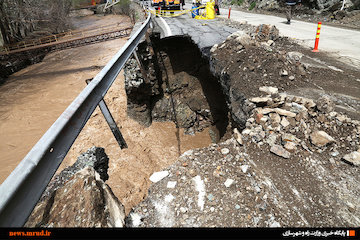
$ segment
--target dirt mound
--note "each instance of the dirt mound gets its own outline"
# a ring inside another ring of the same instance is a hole
[[[287,38],[280,37],[274,41],[272,39],[261,41],[257,40],[256,28],[245,28],[245,30],[248,34],[241,32],[241,37],[237,36],[239,33],[234,34],[221,44],[213,47],[210,60],[211,68],[222,84],[228,103],[234,103],[238,100],[230,94],[230,90],[239,94],[246,98],[257,97],[259,87],[264,86],[270,86],[277,87],[280,91],[284,91],[296,95],[316,99],[326,94],[336,103],[336,111],[345,112],[352,118],[359,120],[360,102],[358,95],[360,88],[360,72],[354,68],[337,61],[329,56],[325,53],[315,53],[308,49],[302,47]],[[239,28],[244,28],[241,24]],[[244,39],[249,39],[247,40],[244,44]]]

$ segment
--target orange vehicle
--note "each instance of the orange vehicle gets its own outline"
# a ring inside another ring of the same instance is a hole
[[[152,6],[156,7],[160,5],[162,9],[167,10],[180,10],[181,6],[181,0],[163,0],[159,2],[159,0],[152,0]]]
[[[152,0],[152,6],[157,7],[159,6],[159,0]]]
[[[168,10],[180,10],[181,6],[180,8],[180,0],[164,0],[165,4],[164,8]]]

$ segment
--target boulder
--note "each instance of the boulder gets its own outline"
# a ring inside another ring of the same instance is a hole
[[[281,118],[279,114],[275,113],[270,113],[269,116],[271,120],[271,123],[274,124],[279,124],[281,120]]]
[[[287,70],[283,69],[279,72],[280,76],[288,76],[288,74],[289,74]]]
[[[268,146],[272,146],[276,143],[278,136],[279,135],[275,133],[271,133],[267,138],[265,141],[270,145]]]
[[[305,108],[303,105],[293,102],[292,104],[291,102],[291,106],[290,110],[293,112],[298,113],[303,112],[307,112],[306,106]]]
[[[297,148],[295,143],[293,142],[286,142],[284,146],[285,149],[290,152],[295,152]]]
[[[279,114],[280,115],[290,117],[296,117],[296,114],[290,111],[284,110],[285,109],[275,108],[275,112]]]
[[[218,44],[215,44],[215,46],[214,44],[210,50],[211,53],[214,53],[218,47]]]
[[[348,154],[346,154],[343,158],[344,161],[351,164],[356,166],[360,166],[360,153],[359,151],[355,151],[353,152],[352,152]]]
[[[257,111],[258,112],[264,115],[271,113],[275,111],[273,108],[261,108],[257,109]]]
[[[241,134],[236,127],[235,129],[234,127],[233,134],[234,132],[234,137],[238,143],[238,144],[243,145],[243,140]]]
[[[256,33],[255,38],[259,41],[265,41],[272,40],[274,41],[278,39],[279,37],[279,30],[275,27],[277,26],[266,24],[260,24],[256,29]]]
[[[278,92],[278,88],[269,86],[263,86],[259,88],[259,91],[264,92],[270,95],[273,94],[277,94]]]
[[[284,128],[285,128],[290,125],[290,124],[286,117],[283,117],[280,123]]]
[[[295,64],[301,61],[301,59],[303,56],[303,54],[299,52],[288,52],[286,55],[287,60],[291,63],[294,64]]]
[[[256,104],[261,105],[265,104],[270,100],[272,99],[268,97],[255,97],[248,100]]]
[[[184,128],[188,128],[194,125],[194,124],[196,117],[196,113],[193,111],[191,109],[187,104],[181,103],[177,105],[175,110],[176,112],[176,119],[179,127]]]
[[[169,174],[169,172],[167,171],[162,171],[158,172],[155,172],[151,175],[149,179],[153,182],[155,183],[162,180],[164,178],[168,176]]]
[[[329,113],[333,111],[334,111],[335,106],[334,102],[330,99],[331,98],[327,96],[323,96],[319,98],[316,103],[317,107],[320,111],[325,113]]]
[[[230,37],[234,38],[236,42],[237,42],[243,46],[246,47],[252,45],[252,41],[250,36],[244,32],[242,31],[238,31],[234,33],[229,36]]]
[[[68,167],[61,171],[61,173],[55,176],[50,182],[41,197],[40,201],[45,199],[49,197],[54,191],[61,187],[80,170],[88,166],[94,168],[99,175],[101,179],[105,182],[109,177],[107,172],[108,168],[109,159],[105,152],[104,148],[94,146],[92,147],[84,153],[81,154],[73,165]]]
[[[263,116],[263,114],[259,113],[255,113],[254,117],[257,124],[260,124],[261,120],[261,119]]]
[[[325,132],[323,131],[317,131],[310,134],[311,143],[316,146],[318,147],[322,147],[330,143],[335,141],[336,140]]]
[[[291,134],[287,133],[283,133],[281,137],[281,139],[284,145],[286,142],[290,142],[299,143],[300,141],[300,139],[299,139],[295,136]]]
[[[88,166],[75,174],[69,181],[67,181],[64,185],[53,192],[50,197],[38,203],[24,227],[97,227],[101,228],[106,227],[124,227],[125,211],[124,207],[115,196],[109,186],[101,179],[99,174],[91,167]]]
[[[275,154],[284,158],[290,158],[290,153],[281,146],[279,145],[273,144],[270,150],[270,151]]]

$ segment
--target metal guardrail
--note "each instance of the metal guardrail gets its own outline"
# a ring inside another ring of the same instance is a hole
[[[135,49],[146,32],[150,24],[150,13],[145,22],[120,50],[94,78],[84,89],[47,131],[9,176],[0,187],[0,227],[23,227],[36,204],[75,140],[97,106],[104,96]]]
[[[103,10],[105,12],[107,8],[109,8],[114,5],[120,2],[120,0],[107,0],[107,1]]]

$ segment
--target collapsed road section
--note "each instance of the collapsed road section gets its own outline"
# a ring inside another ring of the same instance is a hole
[[[357,227],[360,222],[359,202],[360,190],[359,186],[360,146],[359,97],[358,99],[360,71],[329,58],[325,53],[316,55],[285,38],[279,38],[277,29],[272,26],[262,25],[249,32],[239,31],[232,34],[224,41],[212,47],[209,55],[210,69],[221,85],[222,95],[227,103],[233,135],[228,140],[218,142],[206,148],[187,151],[175,163],[150,177],[153,182],[147,198],[132,210],[126,219],[126,226],[131,227],[339,227]]]
[[[359,206],[359,147],[360,121],[345,115],[358,112],[356,95],[359,72],[328,58],[324,55],[310,55],[306,50],[284,38],[279,38],[276,28],[263,24],[257,28],[245,27],[253,31],[234,31],[230,36],[216,33],[220,28],[214,28],[211,35],[221,36],[221,40],[207,44],[191,35],[162,38],[155,32],[139,45],[137,53],[127,62],[124,73],[128,115],[144,126],[149,126],[158,121],[173,121],[178,129],[183,128],[188,135],[208,128],[213,144],[208,147],[190,150],[181,155],[175,162],[148,176],[143,172],[136,177],[152,184],[148,193],[134,205],[125,207],[132,209],[129,215],[122,205],[128,196],[115,198],[103,183],[106,179],[109,160],[102,149],[93,148],[81,156],[73,166],[64,170],[57,178],[60,182],[57,189],[49,194],[50,198],[37,207],[39,218],[34,217],[28,226],[68,226],[69,222],[77,226],[123,226],[125,221],[127,227],[301,227],[358,226],[360,222]],[[73,206],[92,206],[91,217],[84,207],[75,214],[67,213],[64,200],[69,192],[76,196],[72,199]],[[91,164],[98,173],[87,168],[84,159],[89,156],[99,162]],[[146,183],[143,187],[130,190],[127,195],[135,195],[142,191],[148,191]],[[312,99],[303,96],[311,91],[324,96],[313,95]],[[320,70],[326,78],[326,82],[315,76]],[[81,171],[69,177],[68,173],[75,169]],[[121,182],[112,182],[114,187],[123,186]],[[214,21],[214,25],[221,26],[221,21]],[[60,222],[71,218],[76,221]],[[330,89],[327,85],[333,86],[337,91]],[[204,23],[198,26],[209,26]]]
[[[201,54],[200,50],[192,41],[189,37],[171,37],[164,39],[160,39],[157,35],[151,38],[151,44],[144,42],[140,45],[138,50],[141,70],[139,71],[138,63],[134,58],[130,60],[125,68],[125,86],[128,99],[128,115],[143,124],[148,126],[153,121],[174,121],[177,127],[184,128],[186,133],[193,134],[197,131],[201,131],[210,126],[210,134],[213,142],[218,142],[226,133],[227,128],[229,124],[227,105],[218,80],[211,74],[208,61]]]

